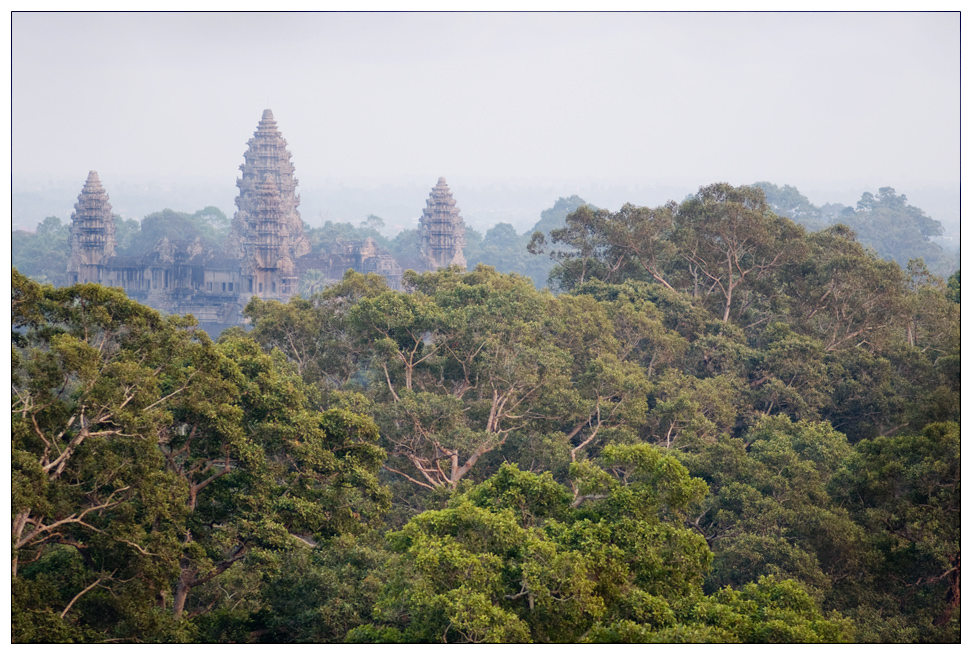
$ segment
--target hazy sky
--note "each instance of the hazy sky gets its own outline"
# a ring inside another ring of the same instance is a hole
[[[773,181],[798,185],[959,184],[960,171],[960,22],[958,13],[523,13],[183,14],[17,13],[12,16],[12,163],[14,183],[32,176],[84,179],[89,169],[99,170],[102,180],[200,177],[236,179],[243,153],[264,108],[272,108],[291,151],[301,184],[328,179],[354,184],[456,176],[487,179],[598,180],[635,184]]]

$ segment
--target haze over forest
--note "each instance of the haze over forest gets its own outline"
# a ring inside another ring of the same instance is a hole
[[[961,643],[961,362],[959,13],[12,13],[11,454],[11,640],[15,643],[808,643]]]
[[[681,199],[712,181],[746,184],[761,180],[798,187],[814,204],[854,204],[862,192],[890,186],[945,225],[945,237],[959,233],[959,13],[906,14],[471,13],[345,14],[122,14],[17,13],[12,16],[12,199],[14,228],[32,229],[49,214],[67,219],[88,169],[98,170],[118,214],[134,219],[166,207],[189,212],[213,204],[231,216],[242,152],[262,109],[271,106],[289,143],[300,184],[302,218],[313,228],[328,220],[358,223],[372,213],[383,217],[388,235],[414,227],[429,188],[440,175],[448,179],[468,225],[480,231],[502,221],[526,231],[558,197],[577,194],[596,206],[616,209],[626,202],[650,206]]]

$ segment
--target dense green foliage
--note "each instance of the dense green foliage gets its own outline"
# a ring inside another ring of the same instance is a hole
[[[382,247],[388,248],[392,242],[378,232],[378,228],[385,225],[381,218],[373,215],[356,227],[349,223],[336,223],[329,220],[322,226],[314,228],[306,227],[306,233],[311,249],[311,254],[320,254],[326,252],[329,247],[337,241],[354,241],[372,238]]]
[[[65,278],[71,252],[70,243],[70,222],[64,225],[58,217],[49,216],[39,225],[34,233],[18,230],[12,231],[11,253],[13,266],[24,275],[42,283],[53,284],[63,283]]]
[[[141,222],[113,215],[115,226],[115,254],[127,256],[138,256],[152,251],[161,240],[177,241],[199,239],[205,248],[220,249],[229,231],[230,221],[218,208],[210,206],[191,214],[167,209],[147,215]],[[71,254],[70,231],[70,220],[64,223],[57,216],[49,216],[32,233],[20,230],[13,231],[11,249],[13,267],[36,282],[51,284],[63,284]]]
[[[140,224],[132,220],[122,221],[116,218],[116,252],[120,255],[135,256],[150,252],[163,239],[178,241],[199,239],[204,248],[221,249],[230,228],[230,221],[222,211],[215,207],[210,206],[190,214],[167,209],[144,216]]]
[[[918,208],[907,204],[907,198],[889,187],[881,188],[877,196],[866,191],[854,209],[834,202],[818,208],[792,185],[779,186],[766,181],[755,183],[764,193],[769,208],[779,216],[788,218],[810,230],[822,230],[830,225],[841,224],[850,227],[863,245],[874,250],[880,257],[895,261],[904,268],[911,259],[923,258],[927,266],[937,275],[947,276],[959,266],[956,253],[947,253],[929,238],[943,234],[942,225]],[[464,254],[470,266],[486,264],[503,273],[518,273],[532,279],[536,287],[543,288],[554,265],[550,258],[541,255],[546,235],[565,227],[565,218],[587,202],[575,195],[559,199],[552,207],[543,211],[534,227],[520,235],[510,223],[498,223],[482,234],[468,226]],[[115,217],[118,255],[136,256],[151,251],[163,237],[171,241],[199,238],[205,247],[219,249],[229,229],[229,219],[216,207],[210,206],[190,214],[167,209],[147,215],[142,221]],[[19,271],[40,282],[58,283],[63,275],[70,252],[69,226],[56,217],[49,217],[32,233],[20,230],[13,232],[13,264]],[[421,270],[424,266],[418,256],[418,229],[405,230],[390,239],[379,231],[386,225],[381,217],[370,215],[358,225],[328,221],[318,227],[304,226],[313,255],[324,254],[338,241],[358,241],[371,238],[393,255],[405,269]],[[300,290],[305,297],[322,290],[325,284],[319,272],[308,270],[301,275]]]
[[[854,231],[861,243],[875,251],[880,257],[896,262],[904,268],[910,260],[920,258],[938,275],[947,275],[959,266],[958,257],[945,252],[942,247],[931,241],[930,237],[943,235],[943,226],[939,221],[928,216],[920,209],[908,204],[906,195],[898,195],[892,187],[881,187],[876,195],[865,191],[854,208],[832,203],[820,208],[815,206],[793,186],[780,187],[768,182],[758,182],[753,185],[764,190],[769,208],[780,216],[786,217],[813,230],[819,230],[834,224],[844,224]]]
[[[956,642],[960,641],[959,272],[946,283],[916,259],[903,268],[864,249],[848,228],[836,224],[813,233],[773,211],[759,188],[711,185],[680,204],[605,211],[579,202],[528,245],[536,253],[550,249],[552,291],[488,266],[405,275],[403,292],[389,290],[381,277],[350,272],[337,284],[286,302],[251,300],[245,311],[251,329],[231,328],[215,344],[187,318],[163,317],[95,284],[55,290],[13,272],[13,637],[15,641],[462,642]]]
[[[832,215],[828,211],[814,205],[796,188],[790,185],[785,185],[781,187],[766,181],[760,181],[752,185],[763,190],[767,203],[778,216],[786,217],[812,230],[818,230],[826,227]]]
[[[700,589],[712,555],[699,534],[683,526],[686,507],[702,498],[706,488],[674,459],[649,445],[607,446],[599,461],[573,467],[572,485],[593,493],[573,496],[547,474],[535,475],[506,464],[489,480],[451,499],[446,509],[423,512],[388,538],[399,569],[376,605],[382,622],[358,627],[348,634],[349,641],[576,642],[687,642],[848,641],[852,636],[851,622],[835,617],[828,619],[800,585],[768,579],[744,587],[741,594],[728,588],[708,597]]]
[[[517,273],[531,278],[537,288],[545,287],[553,263],[550,259],[528,251],[527,247],[533,234],[539,232],[544,233],[563,226],[567,216],[586,202],[576,195],[569,198],[559,198],[553,207],[543,211],[539,220],[532,229],[520,235],[512,225],[501,222],[488,229],[484,235],[467,226],[464,255],[470,265],[483,264],[491,266],[501,273]],[[370,237],[381,247],[387,249],[404,269],[420,270],[426,268],[418,256],[418,229],[403,230],[391,240],[377,231],[385,225],[381,217],[371,215],[358,225],[328,221],[322,227],[306,228],[312,254],[324,254],[335,243],[341,241],[359,241]],[[301,290],[305,298],[324,289],[318,282],[321,276],[315,271],[307,271],[302,275]]]
[[[167,318],[129,300],[119,291],[88,284],[58,289],[38,286],[14,271],[12,402],[13,468],[13,630],[16,641],[164,640],[223,639],[228,631],[259,630],[260,588],[293,558],[289,553],[359,531],[387,507],[387,494],[375,476],[385,456],[374,421],[339,404],[321,412],[310,404],[302,381],[280,355],[266,354],[250,339],[230,336],[216,345],[188,319]],[[216,606],[220,621],[190,622],[186,618],[206,614]]]
[[[567,216],[587,202],[575,195],[568,198],[559,198],[553,207],[543,211],[540,218],[533,228],[522,234],[518,234],[513,226],[507,223],[499,223],[492,227],[481,237],[474,231],[467,229],[467,246],[464,253],[468,263],[472,265],[483,264],[491,266],[501,273],[516,273],[530,278],[538,289],[545,287],[554,262],[527,248],[534,234],[544,234],[563,226]]]

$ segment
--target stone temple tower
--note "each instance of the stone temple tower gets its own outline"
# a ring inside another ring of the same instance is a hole
[[[287,299],[297,292],[298,272],[292,255],[290,226],[287,220],[286,205],[277,186],[268,175],[258,183],[248,199],[250,209],[246,214],[246,223],[242,246],[244,254],[241,269],[250,275],[245,293],[263,298]]]
[[[90,171],[71,216],[71,256],[67,270],[69,284],[95,282],[100,282],[100,266],[115,253],[115,225],[112,215],[112,208],[108,200],[108,195],[102,186],[96,171]]]
[[[453,265],[459,265],[465,268],[466,262],[463,252],[465,245],[465,223],[459,215],[459,211],[444,178],[440,177],[436,185],[432,190],[428,199],[419,224],[420,255],[425,265],[432,270]]]
[[[238,209],[233,218],[229,245],[231,252],[243,260],[244,295],[251,294],[266,298],[287,299],[297,291],[296,260],[309,252],[310,248],[297,207],[301,199],[295,192],[297,184],[286,141],[281,135],[271,110],[266,108],[244,155],[244,162],[240,167],[242,175],[237,181],[239,194],[235,201]]]

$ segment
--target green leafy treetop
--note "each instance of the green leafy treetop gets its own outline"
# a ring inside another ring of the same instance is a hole
[[[187,621],[205,614],[223,598],[222,581],[239,581],[272,567],[279,554],[360,530],[387,509],[388,495],[376,476],[386,453],[377,445],[378,433],[373,421],[339,404],[322,413],[312,408],[301,379],[280,356],[267,355],[252,340],[232,336],[216,345],[189,318],[166,317],[127,299],[121,291],[90,284],[57,289],[32,282],[13,271],[12,452],[12,559],[13,633],[15,641],[193,640],[201,624]]]
[[[706,493],[702,480],[692,479],[676,459],[649,445],[607,447],[599,464],[588,461],[574,468],[575,494],[555,482],[548,474],[532,474],[506,464],[490,479],[453,498],[446,509],[423,512],[388,539],[397,555],[394,574],[375,608],[380,621],[353,629],[346,638],[352,642],[806,642],[849,641],[854,633],[848,620],[823,614],[811,596],[797,582],[765,579],[736,591],[727,588],[707,597],[700,588],[712,557],[702,537],[680,524],[686,510]]]

